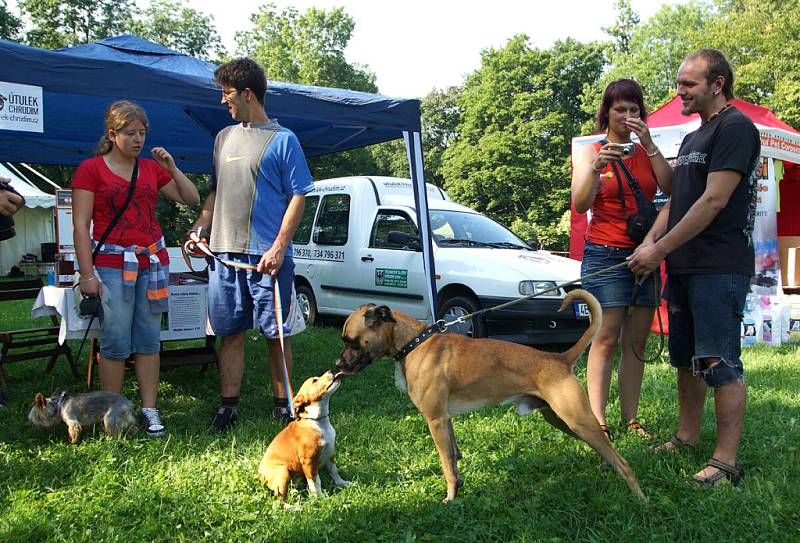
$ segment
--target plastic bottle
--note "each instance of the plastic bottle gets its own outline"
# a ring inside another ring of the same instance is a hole
[[[760,298],[760,306],[761,316],[759,340],[766,344],[772,344],[773,340],[772,325],[773,327],[770,303],[770,297],[766,295],[762,295]]]
[[[50,286],[55,286],[55,271],[51,269],[52,270],[48,270],[47,275],[47,284]]]

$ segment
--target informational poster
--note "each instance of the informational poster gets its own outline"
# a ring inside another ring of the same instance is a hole
[[[7,130],[44,133],[42,87],[5,82],[0,81],[0,130]]]
[[[207,283],[191,283],[182,285],[169,285],[169,312],[162,315],[162,323],[161,340],[166,341],[184,339],[200,338],[205,336],[205,327],[207,311]]]
[[[758,176],[755,196],[757,205],[752,238],[755,251],[755,272],[751,292],[761,295],[778,295],[781,291],[781,281],[776,218],[777,197],[774,166],[774,159],[761,157],[758,168]]]

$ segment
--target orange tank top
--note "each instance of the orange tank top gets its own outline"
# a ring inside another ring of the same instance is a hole
[[[586,240],[592,243],[627,248],[637,247],[637,243],[630,239],[626,232],[627,217],[636,212],[637,208],[634,195],[623,172],[618,168],[621,178],[619,182],[610,164],[601,171],[597,193],[591,207],[591,218],[586,231]],[[641,145],[636,144],[636,150],[633,156],[623,161],[640,185],[645,196],[652,201],[657,189],[655,173],[645,150]],[[623,209],[620,198],[620,185],[620,181],[626,208]],[[599,151],[601,145],[594,142],[595,149]]]

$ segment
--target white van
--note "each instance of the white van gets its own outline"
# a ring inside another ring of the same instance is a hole
[[[315,190],[306,195],[305,211],[293,241],[297,297],[307,321],[312,324],[322,315],[347,316],[363,303],[384,304],[429,323],[430,316],[411,180],[386,177],[347,177],[314,182]],[[430,184],[427,188],[434,244],[434,256],[439,316],[447,321],[576,279],[580,276],[580,262],[534,250],[508,230],[480,213],[451,201],[444,191]],[[586,306],[580,303],[564,313],[557,311],[566,291],[561,290],[517,304],[504,310],[494,311],[460,325],[458,331],[474,337],[490,337],[531,344],[575,342],[589,324]]]

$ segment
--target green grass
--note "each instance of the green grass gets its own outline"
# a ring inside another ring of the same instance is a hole
[[[255,477],[256,467],[269,441],[280,429],[270,421],[271,400],[263,341],[254,336],[246,345],[246,368],[239,425],[228,435],[209,434],[206,429],[219,395],[216,369],[203,376],[195,366],[162,372],[160,404],[170,430],[164,439],[147,439],[144,435],[114,440],[95,430],[76,446],[67,445],[65,427],[41,434],[25,421],[34,392],[64,387],[79,392],[84,383],[71,377],[63,360],[50,377],[42,374],[45,360],[16,363],[6,369],[12,379],[9,409],[0,412],[0,541],[458,541],[797,541],[800,537],[800,353],[798,346],[745,350],[749,397],[740,460],[748,475],[739,488],[700,489],[689,480],[712,452],[715,435],[712,400],[707,401],[700,450],[690,455],[655,455],[639,438],[617,434],[614,446],[632,465],[649,500],[639,504],[620,478],[587,446],[554,430],[537,415],[517,417],[511,408],[487,409],[455,419],[455,431],[464,455],[460,468],[465,485],[457,501],[446,506],[439,503],[445,491],[436,452],[423,420],[406,397],[394,388],[392,362],[385,360],[346,380],[331,402],[333,424],[337,431],[337,462],[342,475],[354,483],[344,490],[336,489],[325,472],[322,477],[326,498],[308,498],[304,482],[293,485],[288,501],[301,507],[299,512],[283,510]],[[640,416],[650,429],[668,439],[677,422],[674,371],[664,362],[647,365]],[[330,369],[339,350],[339,328],[312,328],[295,339],[295,387],[308,376]],[[0,329],[24,325],[29,304],[0,304]],[[607,413],[615,421],[620,411],[615,391]],[[124,393],[136,399],[135,379],[129,374]],[[585,360],[579,361],[578,376],[584,380]]]

